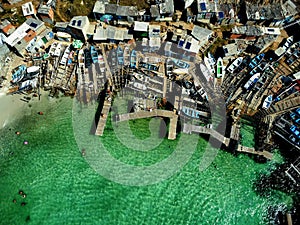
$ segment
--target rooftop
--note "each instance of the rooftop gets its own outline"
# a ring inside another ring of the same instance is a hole
[[[74,17],[73,17],[68,25],[71,27],[78,28],[76,29],[81,29],[85,28],[85,30],[88,24],[89,26],[89,21],[87,16],[76,16]]]
[[[33,2],[28,2],[24,4],[23,3],[22,8],[23,16],[27,16],[30,15],[35,14],[35,8],[32,3]]]
[[[134,26],[134,31],[140,31],[147,32],[148,30],[149,22],[143,22],[135,21]]]
[[[162,14],[166,14],[164,13],[170,14],[174,13],[174,1],[172,0],[165,0],[165,2],[164,3],[160,3],[159,6],[161,15]]]
[[[44,14],[48,15],[50,10],[51,10],[51,6],[43,5],[41,5],[38,9],[38,13],[40,14]]]
[[[213,34],[213,31],[205,28],[203,28],[199,26],[195,25],[193,28],[192,33],[191,32],[192,36],[194,36],[197,40],[201,41],[199,40],[207,39],[209,36]]]
[[[133,38],[133,36],[129,34],[128,35],[128,30],[124,28],[120,28],[112,26],[107,26],[106,29],[104,27],[100,26],[99,25],[96,29],[95,34],[94,32],[93,40],[98,41],[103,41],[109,39],[122,41],[123,40],[129,40]]]

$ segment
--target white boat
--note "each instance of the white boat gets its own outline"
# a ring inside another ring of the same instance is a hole
[[[245,89],[247,90],[252,88],[253,86],[258,80],[260,76],[260,73],[257,73],[255,74],[248,80],[244,86]]]
[[[142,90],[146,90],[147,89],[146,85],[136,82],[134,82],[133,85],[134,87],[139,89]]]
[[[217,78],[222,78],[224,76],[225,72],[222,58],[220,56],[217,61]]]
[[[232,73],[240,66],[243,61],[243,57],[238,57],[238,58],[233,61],[233,62],[227,69],[228,72]]]
[[[294,42],[293,36],[291,36],[288,38],[287,39],[283,47],[285,50],[286,50],[293,45],[293,40]]]
[[[204,62],[206,66],[209,70],[209,71],[211,74],[215,74],[215,66],[213,65],[215,65],[212,60],[207,57],[204,57]]]
[[[85,59],[84,56],[84,52],[82,48],[79,52],[78,57],[78,61],[79,67],[84,67],[85,65],[85,61],[84,63]]]
[[[70,48],[68,46],[65,50],[60,62],[61,63],[59,64],[66,65],[70,52]]]
[[[176,68],[178,69],[174,69],[172,72],[175,74],[180,74],[178,75],[187,74],[189,73],[188,70],[189,69],[180,68]]]
[[[56,42],[52,43],[52,44],[49,50],[49,54],[50,56],[54,56],[56,48],[58,44],[59,43]]]
[[[126,46],[124,49],[123,57],[124,61],[124,66],[129,66],[130,64],[130,50],[129,46]]]
[[[61,52],[62,44],[60,43],[58,43],[55,49],[55,51],[53,55],[54,56],[58,56],[56,57],[60,56]]]
[[[34,88],[38,87],[37,86],[37,82],[38,82],[37,78],[31,80],[27,80],[23,82],[22,82],[19,88],[19,90],[28,90]]]
[[[270,106],[272,102],[273,98],[273,97],[274,96],[270,95],[266,97],[263,103],[262,108],[267,110]]]

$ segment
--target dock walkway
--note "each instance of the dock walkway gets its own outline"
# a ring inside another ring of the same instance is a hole
[[[106,122],[111,106],[111,101],[105,100],[104,103],[100,118],[99,117],[99,122],[98,122],[96,130],[95,135],[100,136],[104,135],[103,134]]]
[[[221,142],[227,147],[229,146],[230,138],[228,138],[224,136],[215,130],[211,128],[199,126],[197,126],[190,124],[184,124],[183,128],[183,132],[185,133],[189,133],[193,132],[198,133],[209,134]],[[237,150],[238,152],[242,152],[259,155],[263,156],[268,159],[272,159],[273,154],[267,151],[257,151],[253,148],[243,146],[239,144]],[[234,136],[236,136],[236,131],[235,134]],[[235,131],[237,130],[239,129],[235,129]]]
[[[170,118],[170,123],[168,135],[168,139],[173,140],[177,139],[176,138],[176,133],[178,117],[175,112],[166,110],[161,110],[155,109],[151,111],[139,111],[137,112],[124,114],[118,115],[118,122],[136,119],[146,118],[155,117],[165,117]]]
[[[237,150],[239,152],[243,152],[247,153],[260,155],[263,156],[268,159],[272,159],[273,155],[273,154],[267,151],[257,151],[253,148],[248,147],[244,146],[243,146],[239,144]]]
[[[183,132],[186,133],[192,133],[192,132],[205,134],[209,134],[213,136],[216,139],[221,142],[228,147],[229,145],[229,138],[225,137],[221,134],[215,130],[214,129],[201,126],[191,125],[193,124],[187,124],[185,123],[183,127]]]

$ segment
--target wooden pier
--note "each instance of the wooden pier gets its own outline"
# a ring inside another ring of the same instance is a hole
[[[266,158],[271,160],[273,156],[273,154],[267,151],[257,151],[253,148],[248,147],[240,145],[238,145],[237,151],[240,152],[248,153],[253,154],[264,156]]]
[[[229,146],[230,138],[228,138],[224,136],[215,130],[211,128],[199,126],[197,126],[190,124],[184,124],[183,128],[183,132],[186,133],[193,133],[191,132],[207,134],[214,136],[213,137],[221,142],[227,147]],[[247,153],[259,155],[263,156],[268,159],[272,159],[273,155],[273,154],[267,151],[257,151],[253,148],[246,147],[239,144],[237,150],[238,152],[242,152]],[[238,128],[236,128],[234,132],[234,137],[238,136],[237,135]],[[236,138],[231,138],[234,139]]]
[[[107,118],[111,107],[111,101],[105,100],[104,103],[102,111],[98,122],[96,130],[95,135],[100,136],[104,135],[103,134],[106,123]]]
[[[175,112],[171,111],[154,109],[155,110],[147,111],[139,111],[137,112],[124,114],[118,115],[118,122],[130,120],[145,118],[156,117],[163,117],[170,118],[170,123],[168,135],[168,139],[173,140],[177,139],[176,138],[176,133],[178,117]]]
[[[185,133],[189,133],[189,134],[193,132],[198,133],[207,134],[211,135],[216,139],[222,143],[226,146],[227,146],[228,148],[230,139],[226,137],[225,137],[221,134],[215,130],[211,128],[200,126],[193,125],[191,124],[187,124],[185,123],[183,127],[183,132]]]

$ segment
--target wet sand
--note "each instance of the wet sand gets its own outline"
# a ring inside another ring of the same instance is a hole
[[[36,113],[32,111],[37,110],[36,104],[47,104],[48,98],[48,92],[41,92],[41,98],[42,99],[38,100],[38,97],[32,97],[32,95],[33,94],[31,94],[27,96],[22,94],[6,95],[4,91],[0,91],[0,129],[6,126],[12,122],[16,119],[22,118],[25,115],[29,115],[32,113]],[[25,98],[24,97],[31,97],[31,98],[32,99],[27,102],[20,100]]]

